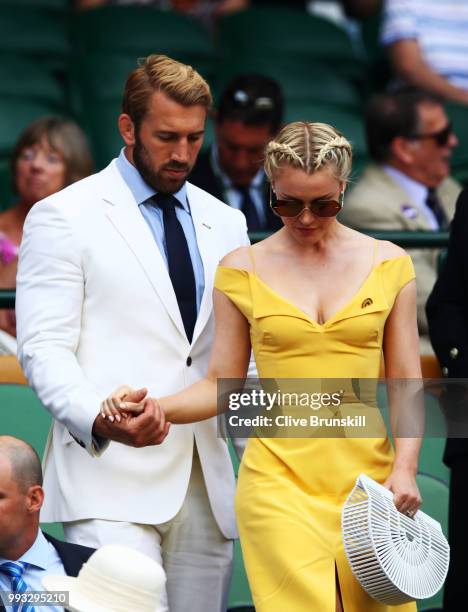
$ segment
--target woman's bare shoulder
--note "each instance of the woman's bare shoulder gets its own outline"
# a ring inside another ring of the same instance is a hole
[[[381,261],[401,257],[409,255],[403,248],[389,241],[385,240],[378,240],[378,260]]]
[[[221,266],[251,271],[252,271],[253,267],[252,262],[252,256],[249,252],[252,247],[248,246],[244,246],[236,249],[230,252],[221,259],[220,264]]]

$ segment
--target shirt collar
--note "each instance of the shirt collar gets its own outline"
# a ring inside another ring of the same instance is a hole
[[[410,177],[392,166],[384,165],[383,168],[386,173],[397,182],[400,186],[414,201],[418,205],[426,204],[425,203],[428,193],[428,187]]]
[[[48,568],[49,548],[49,543],[46,539],[41,530],[39,528],[38,534],[34,543],[17,561],[29,564],[44,570]],[[0,565],[7,561],[13,561],[1,558],[0,559]]]
[[[129,188],[138,206],[142,204],[157,193],[154,189],[145,182],[143,178],[134,165],[130,163],[126,156],[123,147],[116,162],[119,171],[123,179]],[[180,190],[173,195],[187,212],[190,212],[187,197],[187,189],[185,181]]]
[[[219,156],[218,147],[214,143],[211,148],[211,159],[213,168],[216,175],[222,180],[223,184],[226,189],[235,188],[232,183],[231,179],[227,176],[221,168],[219,162]],[[251,188],[259,189],[262,187],[264,179],[264,171],[262,167],[260,167],[257,173],[252,180],[249,186]]]

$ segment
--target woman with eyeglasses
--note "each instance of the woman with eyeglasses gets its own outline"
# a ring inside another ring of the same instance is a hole
[[[15,205],[0,214],[0,287],[10,289],[16,286],[17,259],[26,215],[35,203],[91,173],[93,168],[93,161],[84,134],[75,122],[65,118],[50,116],[40,118],[27,126],[18,139],[11,157],[11,169],[14,187],[17,197]],[[13,310],[0,310],[0,328],[12,336],[16,336],[16,322]]]
[[[217,411],[217,379],[244,379],[252,346],[260,378],[287,382],[290,391],[298,379],[321,379],[322,389],[332,390],[330,379],[338,379],[345,397],[356,379],[377,379],[383,352],[387,377],[393,379],[420,379],[414,273],[411,261],[402,249],[386,241],[377,241],[344,226],[337,220],[351,168],[351,144],[333,126],[317,123],[296,122],[285,126],[266,148],[265,169],[272,186],[271,206],[284,223],[282,229],[253,247],[237,249],[222,260],[216,274],[214,298],[216,333],[209,369],[204,379],[173,396],[157,399],[168,422],[185,423],[213,417]],[[353,434],[351,425],[346,431],[333,429],[327,434],[328,420],[321,429],[305,429],[310,436],[288,437],[288,433],[250,438],[240,466],[236,505],[243,554],[257,612],[352,612],[382,612],[390,609],[372,599],[355,580],[344,553],[341,532],[341,509],[359,474],[364,473],[390,488],[397,508],[412,517],[421,503],[416,478],[420,441],[413,438],[396,438],[394,451],[386,432]],[[120,409],[138,411],[140,406],[132,403],[132,390],[124,386],[102,403],[102,415],[116,415]],[[322,412],[343,417],[362,405],[341,403],[332,407],[328,397]],[[394,608],[406,612],[417,609],[413,603]],[[268,421],[261,421],[260,433],[268,430]],[[279,414],[265,410],[261,416]]]

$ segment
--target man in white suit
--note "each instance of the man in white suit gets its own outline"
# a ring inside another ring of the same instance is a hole
[[[161,427],[158,406],[147,398],[142,415],[111,421],[99,415],[100,403],[122,382],[155,396],[172,393],[201,378],[207,367],[213,334],[212,291],[216,264],[226,253],[249,242],[243,215],[186,181],[201,146],[211,95],[207,83],[191,68],[164,56],[150,56],[128,76],[119,127],[126,148],[107,168],[36,204],[27,217],[20,254],[17,287],[17,316],[19,356],[27,378],[55,420],[45,454],[45,487],[47,494],[42,521],[62,521],[67,539],[94,547],[115,543],[132,546],[163,563],[167,576],[167,598],[162,609],[174,612],[217,612],[225,609],[232,559],[232,539],[236,537],[233,503],[235,480],[225,439],[217,436],[216,419],[192,425]]]

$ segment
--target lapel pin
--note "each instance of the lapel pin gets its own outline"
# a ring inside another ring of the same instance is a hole
[[[418,211],[416,208],[409,204],[405,203],[401,205],[401,211],[403,215],[407,218],[411,220],[416,219],[418,216]]]
[[[373,304],[373,300],[371,298],[367,298],[362,302],[361,307],[363,309],[367,307],[372,305]]]

